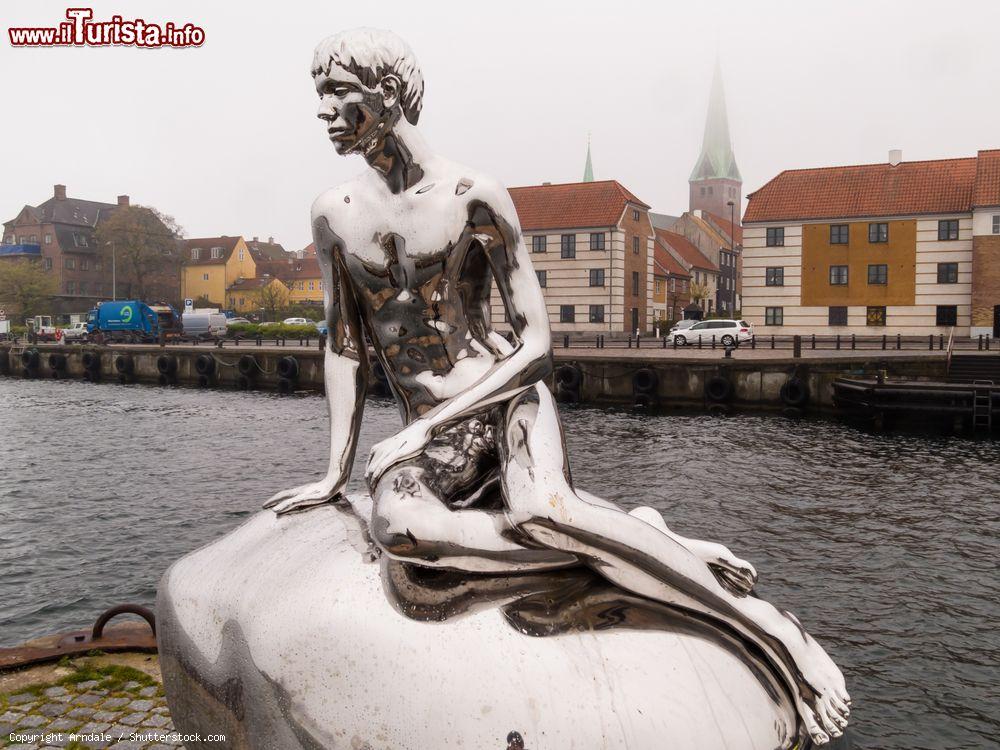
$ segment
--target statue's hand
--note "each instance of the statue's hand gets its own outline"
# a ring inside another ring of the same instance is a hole
[[[368,461],[365,477],[369,487],[373,487],[383,473],[396,463],[416,455],[427,445],[431,438],[431,433],[426,423],[422,419],[417,419],[395,434],[377,444],[372,448]]]
[[[339,483],[335,477],[328,476],[321,480],[279,492],[274,495],[265,502],[263,507],[271,509],[279,515],[295,511],[308,509],[313,506],[328,502],[340,493]]]

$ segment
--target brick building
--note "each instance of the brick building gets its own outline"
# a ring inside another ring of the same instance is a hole
[[[720,272],[719,267],[693,243],[684,236],[675,232],[656,228],[655,235],[657,248],[677,263],[689,277],[687,288],[687,302],[691,302],[690,283],[702,284],[707,290],[707,296],[699,302],[703,315],[712,315],[717,312],[716,303]],[[678,308],[683,311],[684,306]]]
[[[784,333],[911,334],[946,333],[953,327],[957,335],[1000,334],[1000,150],[980,151],[975,157],[903,163],[899,151],[891,151],[888,163],[784,171],[749,196],[744,221],[744,316],[756,324]]]
[[[654,284],[652,302],[654,325],[659,328],[660,333],[664,332],[667,323],[674,322],[682,318],[684,309],[690,302],[690,285],[691,275],[658,240],[654,247]]]
[[[652,295],[654,279],[653,268],[653,228],[649,218],[649,207],[615,180],[566,184],[548,184],[511,188],[509,192],[516,208],[524,239],[545,297],[552,330],[562,332],[608,331],[619,332],[647,331],[653,323]],[[493,289],[492,314],[494,323],[503,325],[505,312],[498,293]]]
[[[133,293],[124,269],[119,268],[117,278],[113,279],[112,266],[105,248],[98,247],[95,232],[100,224],[111,216],[117,208],[130,206],[129,195],[119,195],[115,204],[68,197],[65,185],[55,185],[52,197],[36,206],[25,205],[14,218],[4,223],[3,240],[5,252],[0,255],[4,260],[28,258],[35,259],[55,277],[57,289],[51,312],[57,316],[85,312],[102,300],[111,298],[116,292],[119,299],[128,299]],[[165,271],[155,284],[150,285],[158,298],[173,302],[179,297],[176,273]]]

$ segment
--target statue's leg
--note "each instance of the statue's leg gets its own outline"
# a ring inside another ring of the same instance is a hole
[[[509,573],[557,569],[579,564],[578,559],[573,555],[537,545],[527,548],[517,541],[521,537],[509,527],[504,513],[473,509],[451,510],[440,495],[433,469],[421,464],[418,457],[417,463],[398,464],[385,473],[372,490],[373,503],[371,532],[374,539],[384,551],[394,557],[420,565],[483,573]]]
[[[538,543],[579,556],[609,580],[637,594],[695,611],[724,623],[764,650],[789,685],[809,734],[818,745],[841,733],[847,719],[849,698],[840,671],[815,640],[804,631],[794,617],[757,598],[737,595],[724,587],[703,562],[680,543],[646,521],[606,505],[591,504],[576,494],[569,481],[561,430],[553,397],[542,384],[516,397],[508,406],[503,433],[498,439],[502,465],[501,476],[511,525],[531,535]]]

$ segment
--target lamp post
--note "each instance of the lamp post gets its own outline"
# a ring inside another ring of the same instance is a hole
[[[116,286],[116,257],[114,241],[110,241],[105,244],[111,247],[112,255],[112,273],[113,301],[117,301]]]
[[[734,217],[735,205],[734,201],[730,200],[727,203],[731,210],[730,243],[730,249],[732,261],[732,267],[733,271],[732,278],[732,285],[730,303],[732,307],[732,312],[735,316],[736,279],[735,240],[735,226]]]

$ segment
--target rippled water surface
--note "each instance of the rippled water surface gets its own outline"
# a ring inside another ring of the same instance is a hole
[[[998,466],[1000,443],[908,435],[875,435],[827,421],[789,421],[774,417],[641,416],[615,411],[568,409],[563,415],[577,485],[627,505],[655,505],[679,533],[722,541],[755,564],[762,575],[758,593],[795,613],[844,669],[855,704],[853,722],[856,745],[869,748],[996,748],[1000,728],[1000,611]],[[234,528],[275,491],[315,477],[326,468],[326,405],[318,398],[44,381],[0,379],[0,645],[91,623],[104,608],[123,602],[153,603],[158,576],[172,560]],[[358,457],[399,423],[395,407],[388,402],[369,402]]]

